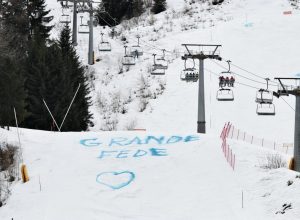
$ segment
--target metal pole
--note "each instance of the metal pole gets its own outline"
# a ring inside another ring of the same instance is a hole
[[[94,59],[93,42],[93,10],[92,3],[90,3],[90,10],[89,14],[90,12],[89,28],[89,46],[88,59],[88,63],[89,65],[93,65],[94,63]]]
[[[197,128],[197,132],[200,133],[206,133],[205,118],[205,105],[204,86],[204,60],[202,59],[200,59],[199,70],[199,82],[198,105],[198,115]]]
[[[73,27],[72,40],[72,44],[75,46],[77,46],[78,42],[77,44],[77,0],[74,0],[73,13]]]
[[[56,121],[49,108],[45,100],[43,98],[43,102],[47,109],[49,113],[57,128],[60,133],[61,131]]]
[[[14,108],[14,113],[16,125],[18,137],[19,144],[20,150],[21,148],[21,144],[19,130],[17,117],[15,107]]]
[[[61,124],[59,128],[60,131],[62,127],[68,114],[71,107],[75,99],[80,88],[81,84],[80,83],[76,91],[74,96],[73,97],[73,98],[69,106],[65,115]]]
[[[294,142],[294,170],[299,172],[300,170],[300,96],[296,96],[296,103],[295,120],[295,125]]]

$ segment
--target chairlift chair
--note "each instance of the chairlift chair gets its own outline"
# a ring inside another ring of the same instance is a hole
[[[87,25],[83,24],[80,24],[78,28],[78,33],[81,34],[89,34],[90,33],[89,29],[89,25],[85,24]]]
[[[199,74],[197,70],[194,68],[188,68],[184,69],[181,73],[181,77],[180,75],[181,80],[188,82],[197,82],[199,78]]]
[[[156,64],[160,66],[160,68],[164,69],[168,69],[168,63],[166,59],[165,61],[165,51],[167,50],[163,49],[162,52],[163,50],[163,56],[157,59],[156,60]]]
[[[271,79],[267,78],[265,79],[267,82],[267,89],[259,89],[256,94],[256,99],[254,100],[258,103],[256,111],[257,115],[275,115],[275,106],[273,103],[273,92],[268,90],[268,81]]]
[[[195,62],[193,59],[193,67],[187,67],[186,65],[186,61],[188,60],[183,60],[185,61],[184,63],[185,69],[181,72],[180,79],[187,82],[197,82],[199,78],[199,73],[195,67]]]
[[[139,39],[141,38],[138,36],[137,35],[138,41],[137,45],[132,46],[130,54],[133,56],[139,58],[137,57],[143,56],[143,50],[140,46]]]
[[[64,24],[68,24],[72,22],[71,21],[70,16],[66,14],[62,14],[60,18],[59,17],[59,22]]]
[[[129,55],[126,55],[123,57],[122,64],[126,66],[130,66],[135,65],[135,58],[133,56]]]
[[[273,92],[268,90],[262,89],[261,89],[257,91],[256,96],[256,100],[254,100],[258,103],[268,103],[272,104],[273,102]]]
[[[165,69],[158,69],[154,67],[153,68],[151,71],[151,75],[165,75]]]
[[[128,55],[127,52],[127,47],[129,46],[125,45],[124,47],[125,51],[125,54],[122,61],[122,64],[126,66],[130,66],[135,65],[135,57],[131,55]]]
[[[143,56],[143,49],[139,46],[135,45],[137,46],[132,46],[130,54],[133,56],[138,57]]]
[[[275,114],[275,105],[271,103],[259,103],[258,102],[256,111],[257,115],[267,115],[274,116]]]
[[[228,88],[221,88],[217,91],[217,95],[216,97],[218,101],[234,101],[234,94],[232,90]]]
[[[106,50],[107,52],[111,51],[111,44],[108,42],[100,42],[98,46],[98,50],[101,51],[105,52]]]
[[[83,16],[80,16],[81,20],[80,24],[78,28],[78,33],[81,34],[89,34],[90,32],[89,28],[89,24],[83,24],[82,20],[83,18]]]
[[[153,58],[154,65],[153,63],[151,74],[154,75],[165,75],[165,70],[167,69],[166,67],[161,64],[163,63],[157,63],[157,62],[156,58],[155,60],[156,54],[153,54],[154,60]]]
[[[102,52],[107,51],[111,51],[111,44],[108,42],[103,40],[103,33],[101,33],[101,41],[98,46],[98,50],[100,51],[104,51]]]
[[[67,1],[66,0],[64,4],[64,2],[61,3],[63,8],[67,8],[68,9],[74,6],[73,2]]]
[[[156,59],[156,64],[158,67],[159,68],[164,69],[168,69],[168,63],[163,57],[161,58]]]
[[[219,87],[223,88],[224,87],[234,87],[235,80],[235,76],[234,75],[231,71],[230,68],[230,63],[231,61],[229,60],[227,61],[228,65],[228,71],[224,71],[219,74]]]

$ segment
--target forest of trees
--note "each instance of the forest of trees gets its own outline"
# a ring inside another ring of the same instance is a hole
[[[80,131],[85,130],[92,125],[92,116],[89,111],[89,107],[91,104],[85,71],[76,53],[75,49],[71,43],[70,34],[70,28],[66,25],[61,33],[60,39],[56,41],[50,40],[49,38],[52,27],[49,23],[52,19],[46,9],[45,0],[9,0],[5,1],[1,1],[0,10],[1,19],[0,26],[0,126],[15,126],[13,108],[15,108],[17,113],[18,119],[22,127],[29,128],[47,130],[58,130],[46,108],[43,101],[44,99],[60,127],[62,121],[72,99],[78,88],[79,88],[75,101],[65,121],[62,131]]]
[[[96,17],[97,17],[100,25],[104,26],[108,25],[109,26],[114,26],[118,24],[125,19],[130,19],[134,17],[138,17],[144,12],[147,7],[151,7],[152,13],[157,14],[161,12],[166,10],[166,0],[111,0],[103,0],[99,7],[97,11]]]
[[[59,130],[60,125],[78,88],[79,88],[76,98],[61,130],[64,131],[78,131],[87,130],[89,126],[93,126],[92,121],[92,116],[88,109],[91,104],[89,93],[89,89],[85,75],[85,70],[80,62],[75,49],[71,43],[70,35],[71,31],[69,27],[65,26],[62,31],[59,39],[53,41],[49,38],[52,27],[49,23],[54,18],[48,15],[50,11],[46,9],[45,0],[6,0],[0,2],[0,95],[0,126],[15,126],[14,107],[17,113],[19,123],[22,127],[35,129],[50,130]],[[151,7],[151,12],[156,14],[166,10],[166,0],[103,0],[96,15],[101,25],[117,25],[124,19],[128,19],[140,16],[147,8]],[[56,124],[46,108],[49,108],[57,123]]]

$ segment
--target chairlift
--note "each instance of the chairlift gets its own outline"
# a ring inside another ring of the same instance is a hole
[[[163,69],[168,69],[168,63],[165,59],[165,49],[163,49],[163,56],[157,59],[156,60],[156,64],[162,68]]]
[[[101,33],[101,41],[98,46],[98,50],[101,51],[109,51],[107,52],[111,51],[111,44],[108,42],[103,40],[103,35],[105,34]]]
[[[228,88],[220,88],[217,92],[217,93],[216,97],[218,101],[234,101],[234,94],[232,90]]]
[[[231,61],[229,60],[227,61],[228,65],[228,71],[224,71],[219,74],[219,86],[220,88],[227,87],[234,87],[235,79],[235,77],[233,73],[231,72],[230,67],[230,63]]]
[[[168,67],[164,65],[159,61],[159,63],[157,63],[156,54],[153,54],[153,64],[151,74],[154,75],[165,75],[165,71]]]
[[[62,14],[60,18],[59,17],[59,22],[64,24],[68,24],[72,22],[71,21],[70,16],[66,14]]]
[[[135,57],[131,55],[128,55],[127,52],[127,47],[126,45],[124,46],[125,50],[125,54],[122,61],[122,64],[126,66],[130,66],[135,65]]]
[[[187,82],[197,82],[199,78],[199,73],[195,67],[195,62],[193,58],[193,64],[194,64],[192,68],[187,68],[186,65],[186,59],[185,61],[184,59],[185,63],[184,62],[185,69],[181,72],[180,79]]]
[[[138,37],[138,44],[133,46],[132,46],[131,50],[130,55],[139,58],[137,57],[143,56],[143,50],[140,46],[139,40],[140,38],[138,35],[137,39]]]
[[[154,66],[153,69],[151,71],[151,75],[165,75],[165,69],[156,69]]]
[[[89,28],[89,24],[83,24],[82,21],[83,16],[80,16],[81,20],[81,22],[78,28],[78,33],[81,34],[89,34],[90,32]]]
[[[256,100],[254,100],[258,103],[268,103],[272,104],[273,102],[273,92],[268,90],[263,89],[259,89],[256,94]]]
[[[275,114],[275,105],[271,103],[259,103],[258,102],[256,111],[257,115],[269,115],[274,116]]]
[[[78,29],[78,33],[81,34],[89,34],[90,33],[89,29],[89,25],[85,25],[81,24],[83,25],[79,25]]]
[[[73,2],[71,2],[67,0],[67,1],[64,2],[66,3],[62,2],[61,3],[61,4],[63,8],[68,8],[66,9],[73,7],[74,6]]]
[[[264,79],[267,81],[267,88],[265,89],[259,89],[256,94],[256,99],[254,100],[258,103],[256,111],[257,115],[275,115],[275,106],[273,103],[273,92],[268,90],[268,83],[270,79],[268,78]]]

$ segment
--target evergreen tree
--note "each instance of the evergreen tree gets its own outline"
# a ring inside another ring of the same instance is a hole
[[[26,0],[9,0],[7,1],[1,1],[0,16],[1,16],[0,25],[0,98],[0,125],[15,125],[14,118],[13,108],[16,108],[18,118],[20,123],[26,115],[25,106],[25,100],[26,94],[24,88],[24,71],[23,67],[26,56],[28,33],[28,20],[26,12]]]
[[[144,4],[142,0],[131,0],[127,2],[127,7],[126,18],[129,19],[131,18],[140,16],[144,11]]]
[[[79,90],[63,127],[64,130],[71,131],[80,131],[85,130],[92,125],[91,120],[92,116],[89,111],[89,107],[91,103],[89,95],[89,89],[87,85],[87,78],[85,77],[85,73],[84,68],[79,61],[79,57],[77,56],[76,51],[71,42],[71,31],[69,26],[65,26],[61,33],[59,42],[59,46],[61,50],[63,62],[66,69],[66,73],[70,83],[71,83],[70,87],[68,91],[68,95],[69,99],[67,103],[70,103],[80,83],[80,88]]]
[[[28,27],[29,21],[26,10],[26,0],[8,0],[1,3],[1,8],[0,15],[1,19],[0,22],[0,41],[1,39],[0,48],[0,53],[4,56],[8,56],[14,59],[21,59],[25,58],[27,47],[28,34],[29,26]]]
[[[28,14],[30,21],[30,37],[33,38],[38,41],[48,39],[48,38],[50,34],[49,34],[53,26],[46,25],[54,18],[50,16],[46,16],[49,14],[50,10],[46,10],[45,1],[46,0],[28,0],[28,7],[27,5],[28,10]]]
[[[154,3],[152,9],[151,7],[151,11],[155,14],[161,13],[162,12],[166,10],[166,0],[154,0]]]
[[[18,67],[18,65],[8,57],[0,57],[0,98],[0,126],[15,126],[15,120],[14,115],[13,108],[15,108],[17,113],[18,121],[22,122],[26,114],[25,109],[25,100],[24,81],[22,76],[21,71]]]
[[[50,110],[58,123],[62,120],[66,100],[64,99],[64,95],[67,88],[67,80],[64,75],[66,71],[63,64],[60,50],[56,44],[47,47],[43,44],[38,44],[33,41],[30,45],[28,53],[27,64],[26,87],[28,95],[27,100],[27,110],[29,114],[22,126],[29,128],[45,130],[57,130],[52,119],[43,102],[45,100]]]
[[[99,22],[100,25],[104,25],[114,26],[118,24],[124,19],[131,19],[131,18],[140,16],[143,13],[144,9],[144,4],[143,0],[102,0],[102,2],[99,7],[97,11],[96,16],[98,18]]]

